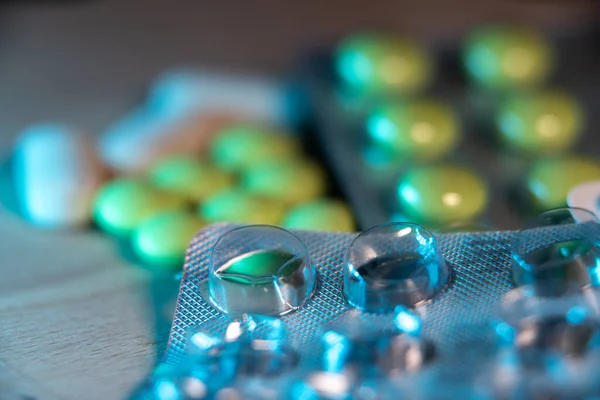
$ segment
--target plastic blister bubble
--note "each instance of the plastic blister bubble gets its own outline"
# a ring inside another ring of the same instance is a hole
[[[286,338],[298,357],[298,364],[282,373],[260,379],[251,370],[235,369],[235,378],[220,389],[222,395],[250,398],[257,393],[258,398],[305,399],[392,399],[401,398],[418,400],[471,399],[518,399],[535,391],[553,396],[564,394],[560,377],[571,380],[568,392],[589,394],[590,382],[598,382],[597,352],[592,340],[579,357],[566,357],[559,351],[548,356],[548,360],[562,360],[554,365],[563,366],[550,374],[552,384],[545,393],[542,389],[548,374],[543,368],[525,363],[529,349],[516,347],[511,340],[520,325],[519,317],[514,323],[498,305],[514,287],[512,276],[514,261],[511,246],[518,232],[455,233],[434,235],[437,257],[442,260],[448,279],[429,299],[397,309],[398,301],[391,302],[373,312],[350,305],[345,290],[344,276],[348,260],[348,250],[359,235],[300,231],[291,231],[306,247],[318,276],[314,289],[300,307],[277,317],[286,329]],[[232,321],[242,321],[244,314],[228,314],[218,309],[206,294],[215,245],[232,231],[232,225],[214,225],[198,233],[188,252],[166,362],[172,365],[184,365],[192,353],[190,332],[216,332],[225,332]],[[556,230],[568,233],[564,226],[544,226],[528,231],[529,244],[534,248],[556,240]],[[354,342],[354,349],[342,345],[339,355],[323,346],[323,332],[331,329],[337,322],[346,328],[334,330],[341,343]],[[250,234],[230,243],[234,257],[257,249]],[[542,296],[522,285],[515,289],[525,297],[558,300],[558,296]],[[378,351],[376,347],[388,349],[393,336],[407,346],[398,346],[398,351]],[[220,341],[208,341],[204,348],[217,353],[221,352]],[[351,328],[348,323],[358,315],[366,324],[357,329]],[[578,290],[562,293],[572,295],[594,289],[592,285],[578,285]],[[494,320],[505,327],[503,343],[494,329]],[[390,240],[388,246],[405,246],[415,242]],[[369,368],[361,367],[360,359],[368,359]],[[422,237],[427,241],[426,231],[416,226]],[[326,354],[330,355],[328,367],[322,362]],[[428,350],[426,342],[432,343],[435,353]],[[379,341],[375,337],[387,335],[387,339]],[[374,240],[373,246],[387,242]]]
[[[450,272],[439,252],[436,240],[432,234],[420,225],[406,223],[392,223],[371,228],[358,236],[352,243],[347,252],[344,268],[344,292],[349,303],[354,307],[371,312],[385,312],[393,310],[397,305],[406,305],[413,306],[430,299],[440,292],[448,283]]]
[[[526,224],[524,228],[516,234],[512,243],[513,265],[513,278],[516,285],[528,285],[538,295],[560,295],[571,290],[575,290],[588,285],[598,286],[600,270],[600,222],[593,213],[586,210],[574,208],[562,208],[545,212],[539,215]],[[544,239],[540,240],[540,229],[544,231]]]
[[[278,227],[263,225],[254,225],[235,229],[225,234],[213,247],[208,279],[208,296],[213,305],[225,313],[232,315],[240,315],[246,313],[253,313],[265,315],[281,315],[297,309],[310,297],[314,289],[316,280],[316,270],[312,264],[305,244],[293,234]]]

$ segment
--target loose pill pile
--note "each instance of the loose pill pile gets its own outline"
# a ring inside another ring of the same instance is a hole
[[[239,222],[287,226],[301,229],[353,231],[353,215],[342,201],[328,197],[330,192],[326,171],[303,151],[301,140],[284,127],[282,90],[272,82],[256,79],[197,73],[186,70],[162,74],[152,87],[147,104],[134,110],[110,125],[94,145],[88,137],[63,124],[39,124],[26,129],[17,140],[15,152],[15,180],[24,216],[35,225],[54,228],[83,227],[93,221],[97,227],[120,240],[126,240],[139,260],[159,270],[175,271],[181,268],[189,242],[195,233],[208,224],[219,222]],[[240,101],[239,90],[246,94],[246,100]]]
[[[592,89],[600,61],[597,56],[589,53],[585,63],[571,63],[573,48],[568,39],[552,40],[531,28],[508,25],[490,25],[473,30],[460,44],[438,51],[405,37],[387,34],[358,34],[350,36],[327,54],[315,56],[305,74],[305,87],[311,99],[323,148],[337,150],[324,152],[363,229],[390,221],[417,222],[437,231],[445,231],[454,226],[485,226],[490,229],[516,229],[529,217],[540,211],[566,205],[569,190],[579,184],[600,179],[600,140],[593,127],[600,123],[597,114],[585,108],[598,102],[600,95]],[[592,80],[584,86],[573,83],[577,74],[586,74]],[[443,69],[449,59],[461,67],[461,72]]]

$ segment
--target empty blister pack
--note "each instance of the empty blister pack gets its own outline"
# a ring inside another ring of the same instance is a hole
[[[394,223],[379,226],[358,234],[324,233],[285,230],[269,226],[212,225],[197,234],[189,249],[165,361],[148,380],[142,395],[147,399],[454,399],[586,398],[600,393],[594,363],[598,362],[600,299],[595,289],[600,265],[600,226],[596,218],[586,210],[564,209],[543,213],[520,231],[505,232],[432,234],[417,224]]]

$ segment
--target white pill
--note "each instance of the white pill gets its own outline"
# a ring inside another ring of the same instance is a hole
[[[180,69],[165,72],[157,78],[150,92],[147,106],[150,111],[163,116],[172,116],[186,114],[192,112],[211,112],[231,114],[240,118],[276,124],[286,124],[289,120],[287,98],[285,88],[280,82],[265,77],[219,73],[189,69]]]
[[[99,143],[99,152],[102,159],[108,166],[119,173],[130,174],[140,174],[145,172],[155,164],[163,159],[175,154],[190,155],[199,155],[206,149],[210,141],[211,136],[224,121],[220,118],[213,118],[196,114],[163,117],[150,113],[145,110],[135,110],[110,126],[100,138]]]
[[[596,181],[592,182],[588,182],[575,187],[570,190],[567,199],[567,203],[569,207],[582,208],[592,212],[597,216],[600,217],[600,181]]]
[[[23,131],[16,141],[13,166],[14,172],[15,186],[23,214],[29,220],[40,227],[53,228],[65,228],[86,225],[91,220],[91,207],[96,190],[100,187],[105,177],[105,172],[95,153],[94,149],[87,137],[69,127],[59,124],[38,124],[30,127]]]

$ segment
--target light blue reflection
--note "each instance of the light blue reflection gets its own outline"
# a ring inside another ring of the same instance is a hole
[[[398,306],[395,310],[395,314],[394,321],[396,328],[400,331],[408,334],[412,336],[419,336],[422,328],[422,322],[420,317],[412,312],[405,306]]]
[[[577,305],[572,307],[569,310],[566,315],[566,319],[569,324],[574,325],[579,325],[585,322],[588,318],[588,311],[582,306]]]

